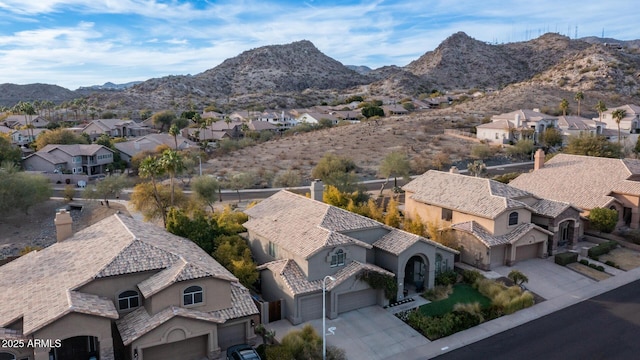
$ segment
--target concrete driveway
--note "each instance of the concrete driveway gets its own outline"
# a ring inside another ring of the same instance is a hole
[[[518,262],[513,267],[503,266],[497,267],[492,271],[506,277],[511,270],[518,270],[528,277],[529,281],[524,284],[526,288],[548,300],[567,294],[592,285],[598,282],[565,267],[555,264],[553,258],[551,257],[547,259],[541,259],[537,258]]]
[[[405,351],[428,344],[428,340],[387,310],[378,306],[372,306],[341,314],[334,320],[326,319],[326,328],[335,327],[334,334],[327,333],[327,344],[335,346],[345,350],[348,360],[369,359],[374,360],[392,358]],[[276,330],[276,338],[280,341],[290,330],[302,328],[306,323],[293,326],[285,319],[265,325],[267,328]],[[322,319],[308,321],[321,336],[322,333]]]

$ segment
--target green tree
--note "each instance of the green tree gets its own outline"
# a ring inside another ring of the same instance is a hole
[[[219,228],[217,221],[213,218],[208,216],[202,211],[195,211],[190,218],[182,209],[172,208],[168,210],[166,229],[173,234],[190,239],[192,241],[210,255],[216,250],[216,238],[223,235],[223,231]]]
[[[86,138],[71,131],[66,129],[56,129],[54,130],[48,131],[40,133],[36,139],[35,143],[36,147],[36,150],[40,150],[49,144],[60,144],[64,145],[75,144],[87,144],[89,143]]]
[[[0,133],[0,164],[8,161],[14,164],[19,164],[21,159],[22,155],[21,149],[16,146],[14,146],[8,136]]]
[[[209,206],[212,212],[214,212],[214,203],[219,199],[220,184],[214,177],[208,176],[201,176],[194,178],[191,184],[191,188],[196,196],[196,199],[200,201]]]
[[[385,180],[382,185],[380,191],[380,196],[382,196],[385,187],[388,183],[390,177],[394,177],[394,188],[397,188],[397,177],[399,176],[408,181],[411,168],[409,160],[405,152],[393,151],[386,156],[382,161],[379,170],[380,175],[384,177]]]
[[[620,146],[621,142],[621,135],[620,124],[622,120],[626,115],[626,111],[623,109],[617,109],[612,112],[612,117],[616,123],[617,124],[618,134],[618,143]]]
[[[326,153],[320,160],[316,166],[312,169],[312,176],[317,179],[321,179],[326,185],[334,185],[342,192],[346,192],[350,193],[358,189],[357,182],[357,177],[355,173],[356,166],[353,160],[344,157],[340,157],[331,153]]]
[[[374,105],[366,105],[368,106],[364,106],[361,110],[362,115],[366,117],[367,118],[376,117],[374,116],[383,117],[385,116],[384,111],[381,107]]]
[[[613,209],[603,208],[592,208],[588,216],[589,221],[591,226],[595,229],[602,232],[609,233],[613,231],[618,221],[619,216],[618,211]]]
[[[403,230],[421,236],[425,236],[425,225],[420,217],[417,213],[414,217],[410,218],[405,217],[403,225]]]
[[[397,228],[400,228],[401,220],[400,213],[398,207],[398,202],[392,197],[387,205],[387,210],[384,216],[384,223],[389,226]]]
[[[273,182],[273,186],[277,188],[281,187],[282,188],[287,188],[299,186],[302,184],[302,178],[299,172],[295,170],[290,169],[281,173],[275,178]]]
[[[581,107],[581,103],[584,99],[584,94],[582,91],[578,91],[575,95],[574,98],[577,102],[577,116],[580,116]]]
[[[512,280],[514,284],[520,286],[523,284],[528,282],[528,277],[518,270],[511,270],[508,275],[507,277],[511,280]]]
[[[102,199],[109,208],[108,198],[113,197],[118,197],[122,190],[129,186],[129,181],[127,175],[123,174],[121,175],[116,175],[108,176],[93,185],[87,187],[84,192],[84,197],[91,199]]]
[[[547,127],[541,135],[540,140],[541,143],[546,146],[553,147],[562,145],[563,141],[563,137],[562,132],[558,129],[554,127]]]
[[[562,112],[563,116],[566,116],[569,108],[569,104],[568,100],[563,98],[559,105],[559,107]]]
[[[507,153],[512,157],[520,159],[525,158],[529,158],[533,152],[535,148],[533,140],[527,139],[520,139],[512,146],[507,149]]]
[[[158,184],[154,187],[151,182],[143,182],[135,186],[131,195],[130,202],[135,210],[141,212],[144,217],[145,221],[148,221],[161,219],[163,227],[166,227],[167,217],[167,213],[171,207],[171,192],[170,188],[164,185]],[[174,206],[180,206],[186,202],[186,198],[180,189],[177,189],[174,195]]]
[[[34,205],[48,200],[52,193],[48,178],[38,174],[30,174],[23,172],[19,172],[17,167],[13,164],[9,162],[4,162],[0,168],[0,214],[4,214],[18,210],[23,211],[27,215],[30,208]]]
[[[240,190],[249,188],[254,185],[255,180],[252,174],[248,173],[243,172],[237,173],[232,175],[226,182],[226,187],[236,191],[238,196],[238,200],[240,203],[241,199]]]
[[[621,145],[610,142],[603,136],[590,136],[584,135],[582,136],[570,136],[567,145],[562,152],[569,154],[601,157],[614,158],[620,158],[622,153]]]
[[[171,125],[176,119],[176,116],[174,112],[169,110],[165,110],[157,113],[152,116],[152,122],[156,127],[160,127],[160,131],[164,131],[166,127],[168,129]]]

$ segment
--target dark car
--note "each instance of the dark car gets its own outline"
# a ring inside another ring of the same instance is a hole
[[[227,360],[261,360],[261,359],[257,352],[249,345],[245,344],[237,345],[232,346],[227,349]]]

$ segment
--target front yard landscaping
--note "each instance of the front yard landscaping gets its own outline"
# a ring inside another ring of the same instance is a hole
[[[510,314],[527,307],[532,306],[535,302],[533,294],[516,285],[512,286],[507,286],[501,282],[484,278],[479,272],[466,270],[457,276],[452,277],[451,274],[444,274],[436,279],[437,287],[422,294],[433,302],[410,311],[398,314],[397,316],[429,339],[433,340],[450,335],[504,315]]]

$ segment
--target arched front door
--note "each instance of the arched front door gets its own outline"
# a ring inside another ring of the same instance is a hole
[[[410,292],[414,292],[421,293],[428,287],[428,264],[425,258],[419,255],[413,255],[408,261],[405,267],[404,288]]]

